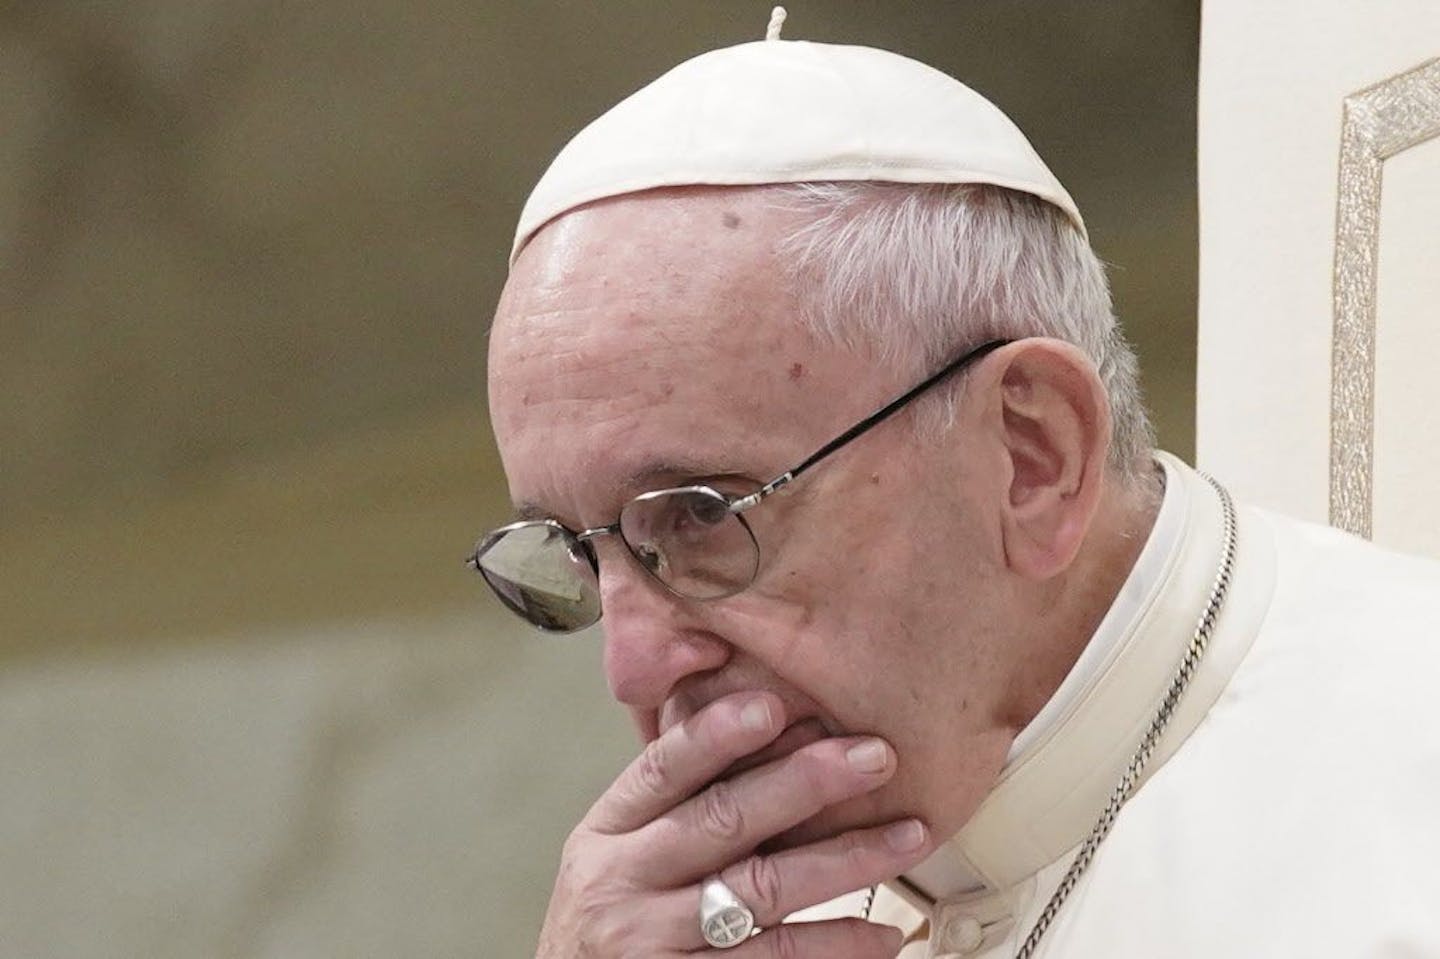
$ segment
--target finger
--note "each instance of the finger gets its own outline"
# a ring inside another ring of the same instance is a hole
[[[767,856],[754,856],[721,872],[721,879],[754,914],[757,925],[764,927],[774,925],[798,910],[821,904],[844,894],[889,880],[922,861],[931,851],[930,833],[917,819],[907,819],[881,827],[851,831],[837,837]]]
[[[582,823],[598,833],[616,834],[634,831],[676,806],[737,760],[764,747],[779,734],[784,724],[784,708],[778,696],[767,693],[736,694],[717,700],[649,743],[592,807]]]
[[[837,837],[766,856],[754,856],[721,872],[721,880],[752,913],[757,926],[763,928],[776,925],[795,912],[890,879],[919,863],[932,852],[931,834],[919,820],[907,818],[885,826],[853,830]],[[693,885],[665,893],[655,900],[646,920],[652,931],[660,933],[660,941],[678,944],[687,949],[703,948],[698,906],[701,892]]]
[[[728,959],[895,959],[903,943],[903,935],[897,928],[864,921],[857,918],[776,925],[725,952]]]
[[[721,872],[721,879],[754,916],[755,924],[763,929],[777,924],[796,911],[829,901],[847,893],[889,880],[920,862],[932,852],[931,834],[918,820],[908,819],[880,827],[855,830],[834,838],[768,856],[754,856]],[[652,928],[663,931],[662,941],[680,944],[685,948],[701,948],[704,944],[698,922],[699,889],[694,885],[668,893],[656,902],[649,918]]]
[[[678,885],[695,881],[750,854],[763,841],[807,819],[831,805],[875,789],[889,779],[896,767],[893,752],[884,741],[871,737],[840,737],[817,742],[728,780],[718,781],[626,838],[637,844],[632,865],[654,885]]]

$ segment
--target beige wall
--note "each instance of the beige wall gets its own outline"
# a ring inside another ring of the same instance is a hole
[[[530,644],[483,601],[459,564],[476,533],[506,511],[483,411],[484,328],[502,277],[510,223],[546,159],[582,121],[687,54],[762,35],[767,3],[463,3],[456,0],[132,0],[123,4],[48,0],[0,6],[0,757],[0,954],[45,956],[441,956],[522,954],[535,933],[555,852],[570,821],[621,762],[629,737],[605,702],[594,639]],[[945,68],[997,100],[1026,130],[1084,209],[1143,360],[1163,442],[1187,455],[1192,445],[1194,256],[1193,97],[1198,11],[1189,3],[832,2],[793,3],[786,35],[887,45]]]

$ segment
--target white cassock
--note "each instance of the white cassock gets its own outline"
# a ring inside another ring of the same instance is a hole
[[[1240,506],[1234,578],[1206,652],[1136,791],[1041,941],[1035,956],[1155,959],[1159,957],[1440,957],[1440,709],[1440,563],[1388,552],[1344,533]],[[912,874],[878,891],[871,919],[901,927],[910,939],[902,959],[956,955],[996,959],[1015,955],[1100,814],[1157,709],[1212,590],[1223,545],[1222,505],[1213,487],[1179,460],[1161,453],[1168,488],[1154,530],[1101,628],[1054,697],[1019,738],[998,783],[964,829]],[[857,914],[854,896],[794,918]]]

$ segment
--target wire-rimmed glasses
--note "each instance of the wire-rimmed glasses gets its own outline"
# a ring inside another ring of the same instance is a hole
[[[626,503],[614,524],[575,532],[553,519],[525,520],[500,527],[482,538],[466,562],[478,571],[505,606],[542,631],[568,633],[593,625],[601,616],[598,561],[592,540],[605,535],[617,535],[640,566],[670,591],[687,599],[710,600],[734,595],[749,586],[758,574],[761,551],[744,514],[826,457],[881,422],[936,383],[1011,341],[995,339],[967,352],[815,451],[808,458],[746,495],[727,494],[706,485],[691,485],[643,493]]]

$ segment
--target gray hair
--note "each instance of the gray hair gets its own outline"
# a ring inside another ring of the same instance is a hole
[[[1136,358],[1115,318],[1103,265],[1079,231],[1059,209],[1032,195],[990,185],[920,185],[836,181],[778,186],[782,205],[801,214],[802,225],[782,240],[779,251],[800,293],[806,320],[818,334],[854,347],[874,350],[881,361],[927,373],[953,358],[958,351],[994,338],[1053,337],[1076,345],[1094,362],[1107,393],[1113,426],[1110,466],[1125,482],[1141,481],[1148,473],[1154,436],[1142,401]],[[953,391],[945,391],[944,424],[953,420]]]

